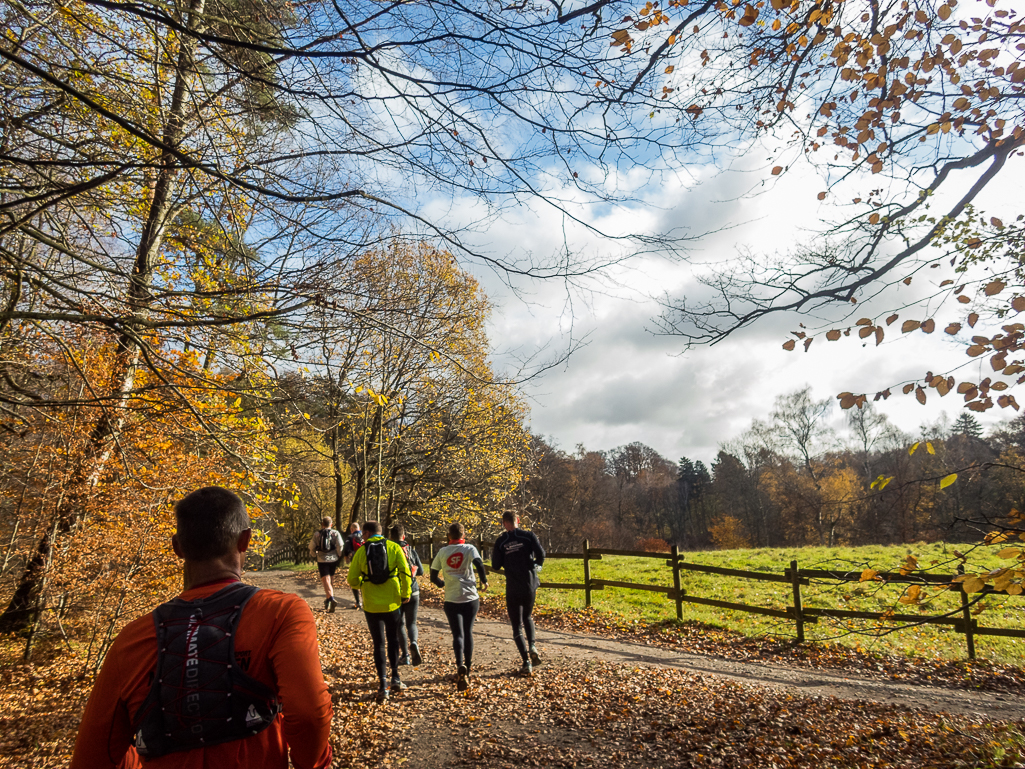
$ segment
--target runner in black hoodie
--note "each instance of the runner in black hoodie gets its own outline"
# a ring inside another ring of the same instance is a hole
[[[519,518],[512,512],[504,512],[503,525],[506,530],[495,543],[492,556],[494,569],[504,569],[506,580],[506,597],[507,609],[512,626],[514,640],[523,662],[520,673],[531,676],[533,667],[542,664],[535,640],[535,627],[531,616],[535,600],[535,595],[540,581],[537,572],[544,562],[545,553],[537,537],[531,532],[518,528]],[[525,628],[526,640],[523,633]]]

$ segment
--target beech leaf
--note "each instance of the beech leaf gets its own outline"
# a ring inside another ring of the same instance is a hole
[[[1001,292],[1006,287],[1006,283],[1000,280],[994,280],[985,286],[984,290],[985,296],[993,296]]]

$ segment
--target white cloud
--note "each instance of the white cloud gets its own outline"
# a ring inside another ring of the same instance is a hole
[[[608,291],[585,294],[569,305],[563,286],[545,284],[532,286],[529,305],[498,291],[498,283],[488,280],[488,288],[501,306],[493,322],[492,338],[499,349],[526,349],[554,340],[554,347],[567,340],[571,319],[574,339],[588,335],[588,345],[527,388],[532,400],[532,429],[571,451],[579,442],[591,449],[607,449],[633,441],[647,443],[672,460],[684,456],[710,462],[721,444],[747,430],[753,418],[766,418],[776,397],[810,385],[815,398],[832,398],[841,391],[869,392],[921,379],[927,371],[944,372],[966,364],[963,345],[941,333],[902,335],[896,323],[881,346],[852,337],[829,343],[821,334],[808,352],[785,352],[780,345],[805,317],[779,315],[740,331],[714,347],[693,350],[681,356],[682,340],[650,334],[651,320],[661,310],[649,296],[695,288],[693,266],[649,257],[613,272],[614,284]],[[820,183],[807,171],[784,176],[765,194],[737,199],[752,179],[743,173],[711,176],[689,190],[678,184],[646,193],[663,206],[611,212],[601,224],[612,231],[635,227],[664,228],[667,222],[699,233],[735,225],[736,229],[721,229],[693,246],[694,261],[714,266],[728,260],[744,245],[759,253],[783,252],[821,227],[819,218],[826,209],[815,198]],[[497,222],[488,233],[498,242],[544,254],[560,249],[563,231],[554,212],[525,211],[522,222]],[[942,399],[932,389],[925,407],[894,389],[891,398],[876,405],[899,427],[914,434],[922,423],[935,421],[943,411],[953,420],[963,407],[963,399],[953,393]],[[895,305],[919,297],[932,275],[928,272],[916,277],[910,289],[900,284],[872,304],[855,309],[873,318]],[[997,409],[977,416],[985,425],[1013,417],[1014,413]],[[588,250],[609,246],[591,235],[570,242]],[[837,406],[831,420],[843,432],[843,414]],[[969,378],[976,372],[968,368],[958,373]]]

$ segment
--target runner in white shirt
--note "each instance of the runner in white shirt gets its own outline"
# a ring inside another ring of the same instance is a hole
[[[483,563],[479,553],[474,546],[465,543],[463,525],[454,522],[448,529],[449,544],[439,550],[431,565],[430,579],[432,583],[445,589],[444,608],[453,637],[453,647],[457,668],[457,687],[461,692],[469,687],[473,650],[472,627],[479,608],[479,601],[474,568],[479,576],[482,590],[487,590],[488,583]],[[444,582],[439,576],[439,572],[444,574]]]

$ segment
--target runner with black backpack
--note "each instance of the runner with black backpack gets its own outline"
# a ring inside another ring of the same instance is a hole
[[[332,581],[343,553],[343,543],[341,534],[330,526],[332,522],[330,518],[326,517],[321,520],[322,528],[313,534],[309,546],[310,553],[317,558],[318,571],[323,585],[326,597],[324,603],[325,611],[334,612],[338,602],[334,597]]]
[[[390,539],[401,547],[410,567],[412,588],[410,600],[402,604],[401,609],[403,622],[399,623],[399,635],[400,657],[397,664],[419,666],[422,662],[422,657],[419,649],[417,621],[420,593],[417,578],[425,573],[419,554],[405,541],[403,524],[395,524],[390,531]]]
[[[398,672],[399,626],[402,621],[401,606],[410,600],[411,590],[410,569],[402,549],[398,544],[385,539],[381,534],[381,525],[375,521],[367,521],[364,526],[365,541],[353,556],[347,579],[349,586],[362,591],[364,610],[374,647],[374,660],[379,682],[377,701],[383,704],[392,694],[407,689]],[[387,676],[388,667],[391,672],[390,683]]]

